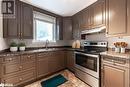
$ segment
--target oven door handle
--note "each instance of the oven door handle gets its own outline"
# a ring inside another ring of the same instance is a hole
[[[78,54],[86,56],[94,57],[98,58],[99,56],[100,55],[95,55],[84,53],[79,52],[75,52],[75,54]]]

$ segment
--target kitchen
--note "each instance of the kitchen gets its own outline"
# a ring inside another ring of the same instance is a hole
[[[0,18],[0,44],[1,42],[0,51],[0,86],[5,87],[68,87],[130,87],[130,41],[129,43],[130,37],[130,0],[73,0],[56,0],[58,1],[50,0],[2,0]]]

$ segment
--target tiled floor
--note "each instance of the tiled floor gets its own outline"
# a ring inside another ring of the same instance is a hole
[[[57,87],[91,87],[89,86],[74,76],[74,74],[67,70],[65,70],[61,72],[56,74],[49,77],[50,78],[58,74],[62,74],[68,81],[63,84]],[[49,78],[44,79],[39,81],[38,81],[24,87],[41,87],[40,83],[42,82],[40,81],[43,81],[47,79]]]

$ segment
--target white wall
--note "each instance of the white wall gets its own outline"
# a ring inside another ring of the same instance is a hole
[[[0,50],[0,51],[8,48],[6,41],[3,37],[3,22],[2,19],[3,21],[1,14],[0,12]],[[1,0],[0,1],[0,11],[1,13]]]

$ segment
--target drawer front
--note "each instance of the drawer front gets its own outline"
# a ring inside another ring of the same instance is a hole
[[[2,79],[2,83],[8,84],[12,84],[14,86],[18,85],[20,82],[20,75],[19,75],[15,74],[17,75],[5,77]]]
[[[35,69],[31,68],[33,69],[30,69],[27,71],[22,72],[21,75],[20,79],[22,83],[28,82],[29,81],[37,79],[36,78],[36,73]]]
[[[3,75],[6,75],[15,73],[19,71],[20,71],[21,67],[20,64],[11,64],[13,65],[9,64],[5,64],[7,65],[2,65],[2,71]]]
[[[30,70],[19,73],[18,73],[14,75],[6,76],[2,78],[2,83],[11,84],[14,86],[21,85],[19,84],[24,84],[26,82],[31,81],[35,79],[36,79],[36,74],[34,69],[33,68],[31,69]]]
[[[49,56],[49,53],[48,52],[44,52],[42,53],[38,53],[37,56],[39,58],[41,58]]]
[[[35,55],[33,54],[30,54],[26,55],[22,55],[21,57],[21,61],[22,63],[35,61]]]
[[[22,70],[30,69],[31,68],[35,68],[36,64],[35,62],[29,62],[27,63],[23,63],[21,64]]]
[[[4,60],[1,62],[6,63],[12,64],[16,63],[20,63],[20,56],[14,56],[10,57],[6,57],[2,59]]]

